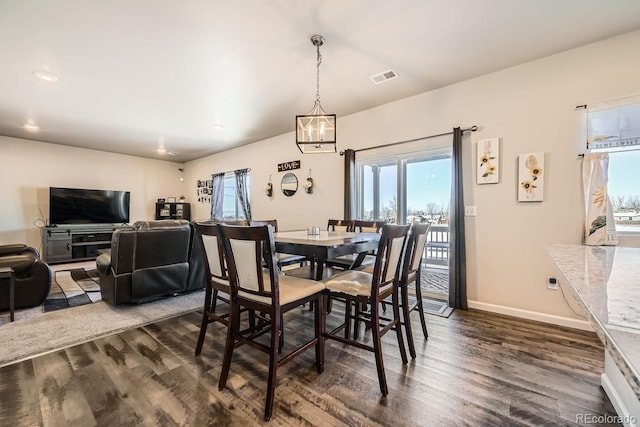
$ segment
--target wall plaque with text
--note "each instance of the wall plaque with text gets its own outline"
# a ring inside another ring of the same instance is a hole
[[[300,164],[300,160],[295,160],[297,161],[292,161],[278,164],[278,172],[287,171],[301,168]]]

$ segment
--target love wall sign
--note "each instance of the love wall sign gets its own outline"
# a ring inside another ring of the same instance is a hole
[[[296,161],[292,161],[278,164],[278,172],[300,169],[300,164],[301,164],[300,160],[294,160]]]

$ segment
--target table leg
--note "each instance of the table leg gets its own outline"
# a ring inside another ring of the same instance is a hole
[[[315,275],[315,280],[320,281],[323,279],[323,269],[325,262],[325,260],[320,259],[316,259],[315,262],[316,266]]]

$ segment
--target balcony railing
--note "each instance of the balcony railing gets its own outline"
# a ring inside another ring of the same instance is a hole
[[[425,252],[423,258],[424,265],[448,266],[449,260],[449,225],[432,225],[429,230],[425,247]]]

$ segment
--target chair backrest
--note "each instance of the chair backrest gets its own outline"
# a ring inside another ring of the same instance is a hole
[[[274,229],[274,233],[278,231],[278,226],[277,221],[278,220],[275,219],[271,220],[251,220],[249,224],[251,226],[271,225]]]
[[[334,231],[353,232],[354,228],[355,220],[349,220],[329,219],[327,229],[329,231]]]
[[[279,286],[274,238],[273,233],[274,228],[270,225],[252,226],[239,227],[220,224],[219,226],[228,267],[231,289],[231,297],[264,305],[279,306]],[[263,253],[266,267],[263,271]]]
[[[209,281],[211,279],[218,282],[228,282],[228,276],[226,262],[224,258],[224,252],[218,224],[210,223],[195,223],[195,227],[197,231],[198,238],[200,239],[201,245],[202,255],[205,262],[206,275]]]
[[[417,223],[412,225],[406,246],[405,255],[403,260],[401,278],[400,283],[405,285],[413,281],[416,274],[420,268],[420,264],[423,256],[429,230],[431,225],[429,223],[419,224]]]
[[[382,233],[377,251],[373,274],[371,290],[373,296],[390,288],[394,282],[399,280],[401,261],[405,248],[410,225],[384,225],[382,228]]]
[[[354,220],[354,231],[357,232],[379,233],[383,226],[386,225],[386,220],[368,221],[358,220]]]

